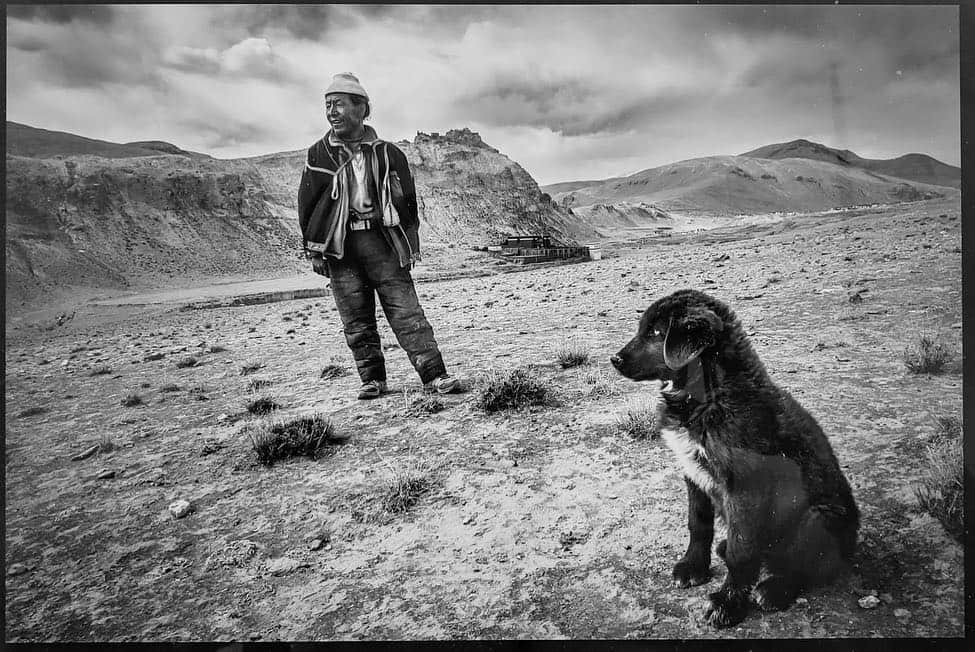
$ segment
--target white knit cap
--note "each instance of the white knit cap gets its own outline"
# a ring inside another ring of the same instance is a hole
[[[334,75],[332,82],[325,92],[326,95],[333,93],[345,93],[362,96],[369,100],[368,95],[360,83],[358,78],[352,73],[347,72]]]

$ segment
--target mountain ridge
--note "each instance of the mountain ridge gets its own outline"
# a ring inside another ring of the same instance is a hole
[[[772,159],[803,158],[862,168],[885,175],[933,185],[939,185],[959,189],[961,181],[961,168],[944,163],[926,154],[911,153],[890,159],[866,159],[849,150],[841,150],[803,139],[796,139],[792,141],[767,145],[736,155],[740,157]],[[586,187],[620,181],[686,162],[708,159],[717,157],[698,157],[641,170],[630,175],[587,181],[565,181],[541,186],[542,190],[552,195],[562,195]],[[911,175],[911,170],[919,168],[923,171]]]

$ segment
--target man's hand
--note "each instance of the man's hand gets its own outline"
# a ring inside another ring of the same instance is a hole
[[[326,263],[323,256],[321,254],[317,254],[310,258],[315,273],[323,276],[327,276],[327,270]]]

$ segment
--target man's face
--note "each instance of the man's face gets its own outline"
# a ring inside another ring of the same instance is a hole
[[[361,131],[366,108],[365,104],[355,104],[349,94],[343,93],[332,93],[325,96],[325,111],[326,117],[336,135],[340,138],[357,137]]]

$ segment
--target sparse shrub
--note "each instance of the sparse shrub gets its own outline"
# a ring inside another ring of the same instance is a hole
[[[657,410],[654,402],[646,400],[630,404],[624,413],[617,417],[617,427],[618,431],[635,439],[652,439],[658,437],[660,428],[657,418]]]
[[[961,420],[955,417],[942,417],[937,417],[937,426],[936,439],[941,441],[960,438],[962,431],[962,424]]]
[[[273,383],[270,380],[262,378],[258,378],[250,381],[248,385],[248,391],[253,392],[269,387]]]
[[[198,385],[193,387],[188,390],[189,395],[196,400],[201,401],[209,400],[206,395],[207,389],[203,385]]]
[[[90,373],[91,376],[106,375],[112,373],[112,369],[110,367],[102,365],[104,366],[99,366],[93,369]]]
[[[180,390],[180,388],[178,385],[171,383],[159,387],[161,392],[176,392]]]
[[[920,484],[915,487],[915,495],[922,509],[940,521],[948,533],[960,542],[963,538],[964,526],[964,469],[961,426],[957,420],[945,419],[939,421],[941,439],[927,447],[924,472]]]
[[[612,380],[601,369],[593,369],[586,372],[583,378],[584,382],[589,386],[588,392],[591,397],[603,398],[617,395],[619,392]]]
[[[432,463],[418,460],[414,458],[402,468],[394,470],[382,487],[381,494],[380,509],[384,512],[392,514],[403,513],[417,503],[420,497],[430,491],[435,484],[434,474],[436,467]]]
[[[438,476],[439,465],[412,457],[404,464],[398,468],[390,468],[390,472],[379,482],[377,487],[366,496],[368,504],[361,508],[353,510],[353,518],[359,521],[372,522],[386,522],[393,516],[405,513],[415,505],[441,481]]]
[[[519,368],[508,372],[494,371],[490,372],[483,381],[476,403],[477,407],[488,412],[492,412],[507,409],[515,409],[529,405],[545,405],[550,397],[550,389],[544,382],[540,380],[532,369]]]
[[[334,428],[330,420],[321,413],[310,416],[302,417],[285,422],[259,425],[248,434],[259,462],[269,467],[277,461],[298,456],[307,456],[314,459],[325,444],[335,441]]]
[[[176,368],[184,368],[197,366],[199,364],[199,360],[192,356],[188,356],[176,362]]]
[[[103,434],[98,443],[98,449],[100,453],[105,453],[110,452],[118,448],[114,441],[110,435],[106,433],[107,434]]]
[[[565,342],[560,345],[556,352],[556,360],[563,369],[571,368],[589,363],[590,358],[590,354],[587,348],[579,342]]]
[[[228,351],[225,347],[218,345],[213,345],[208,348],[206,352],[213,354]]]
[[[434,395],[419,394],[415,395],[406,394],[404,397],[405,406],[404,411],[407,415],[415,416],[419,416],[436,413],[444,410],[446,406],[440,398]]]
[[[263,367],[263,363],[255,361],[247,363],[241,367],[240,374],[243,376],[257,371]]]
[[[916,374],[937,374],[942,372],[946,363],[950,360],[951,354],[947,344],[940,339],[936,339],[927,335],[921,335],[916,342],[905,348],[904,355],[904,363],[910,372]]]
[[[261,397],[247,403],[247,411],[252,414],[261,415],[267,414],[275,410],[280,409],[281,406],[270,397]]]
[[[121,401],[121,405],[125,407],[129,407],[136,406],[143,404],[143,399],[137,394],[127,394]]]
[[[348,369],[341,365],[333,364],[327,364],[322,370],[320,374],[320,379],[330,379],[345,375],[348,373]]]
[[[23,418],[37,415],[45,413],[47,411],[45,407],[35,406],[23,410],[17,414],[17,418]]]

